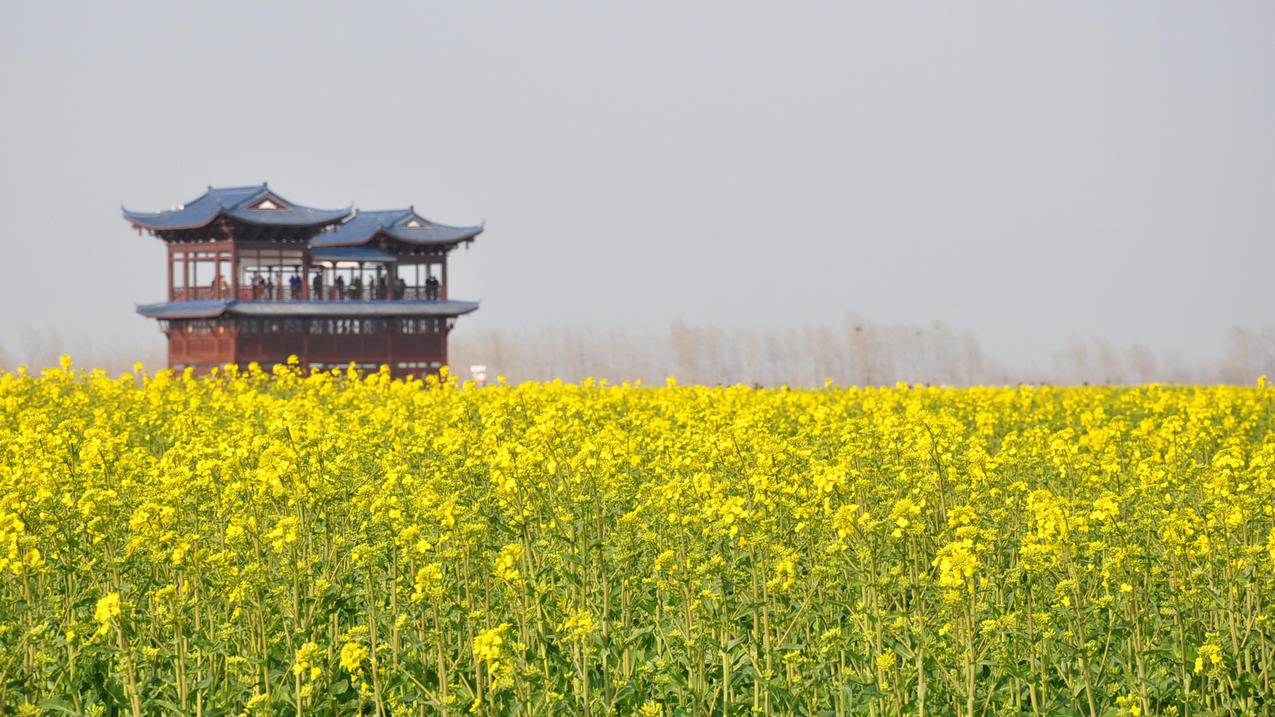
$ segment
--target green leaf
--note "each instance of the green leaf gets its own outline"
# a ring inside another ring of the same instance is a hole
[[[36,706],[42,709],[74,715],[79,714],[67,702],[59,698],[47,699],[36,703]]]

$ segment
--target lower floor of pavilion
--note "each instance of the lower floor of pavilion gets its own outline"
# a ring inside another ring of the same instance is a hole
[[[198,375],[228,364],[247,365],[254,362],[266,368],[287,362],[290,356],[296,356],[304,370],[318,370],[354,366],[363,371],[375,371],[385,364],[396,377],[436,374],[447,362],[447,337],[454,319],[437,317],[415,318],[264,318],[223,317],[212,319],[177,319],[162,321],[161,326],[168,339],[168,365],[175,370],[191,369]]]

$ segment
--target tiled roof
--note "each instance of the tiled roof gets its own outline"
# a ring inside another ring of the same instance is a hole
[[[473,239],[484,230],[483,226],[458,227],[441,224],[425,219],[410,209],[396,210],[357,211],[351,218],[329,230],[312,238],[310,243],[312,247],[337,246],[355,246],[368,243],[380,233],[408,244],[427,245],[449,245]]]
[[[351,214],[349,209],[331,210],[317,209],[298,205],[284,199],[272,191],[264,183],[260,186],[209,188],[204,194],[189,203],[171,210],[151,213],[123,210],[124,218],[136,226],[152,230],[168,230],[191,229],[206,226],[222,214],[251,224],[281,226],[319,226],[337,222]]]
[[[312,261],[325,262],[353,262],[376,263],[393,263],[397,261],[396,257],[372,247],[360,246],[342,246],[338,247],[314,247],[310,252]]]
[[[232,315],[256,317],[401,317],[456,316],[472,312],[479,307],[478,302],[458,301],[314,301],[234,302],[228,309]]]
[[[136,307],[137,313],[148,318],[161,319],[189,319],[212,318],[222,315],[230,302],[223,300],[203,300],[197,301],[170,302],[140,305]]]
[[[451,317],[469,313],[480,307],[478,302],[445,300],[447,301],[191,301],[158,303],[137,306],[137,312],[143,316],[156,319],[191,319],[212,318],[224,315],[251,317],[301,318],[306,317],[356,318],[379,317]]]

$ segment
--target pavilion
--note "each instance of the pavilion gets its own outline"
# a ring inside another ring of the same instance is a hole
[[[138,313],[157,320],[168,339],[169,366],[203,372],[227,363],[273,365],[295,354],[305,368],[356,366],[370,370],[386,364],[396,376],[437,372],[447,361],[447,337],[458,317],[478,309],[478,302],[450,299],[447,263],[449,252],[474,240],[485,227],[441,225],[418,214],[413,207],[399,210],[315,209],[287,200],[265,185],[213,188],[189,203],[154,213],[123,211],[124,218],[137,229],[164,240],[167,248],[167,301],[137,306]]]

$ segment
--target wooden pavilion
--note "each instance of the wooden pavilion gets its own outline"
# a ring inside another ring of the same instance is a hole
[[[164,240],[167,246],[168,301],[137,306],[138,313],[157,320],[168,339],[169,367],[205,373],[215,366],[256,362],[268,367],[296,354],[305,368],[347,367],[351,362],[368,371],[387,364],[395,376],[433,374],[447,362],[447,337],[457,317],[478,309],[477,302],[450,299],[447,254],[481,234],[483,226],[455,227],[429,221],[411,208],[390,211],[326,210],[301,206],[279,196],[264,183],[256,186],[212,188],[188,204],[154,214],[123,210],[124,218],[136,228]]]

